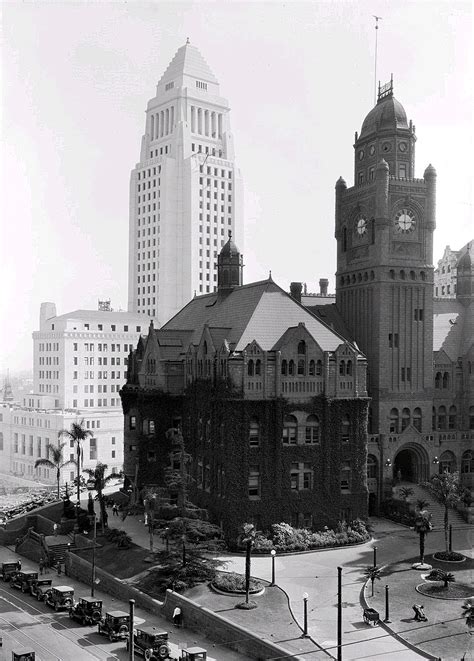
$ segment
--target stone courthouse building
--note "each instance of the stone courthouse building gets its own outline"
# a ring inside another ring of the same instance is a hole
[[[127,383],[121,392],[125,421],[125,472],[129,481],[141,486],[161,483],[171,447],[165,433],[171,427],[180,427],[190,456],[191,496],[233,535],[243,521],[253,520],[261,529],[282,520],[294,525],[320,527],[366,514],[390,494],[394,480],[401,472],[402,480],[420,482],[439,471],[460,469],[465,486],[471,486],[474,465],[471,448],[474,437],[473,374],[473,307],[474,273],[472,247],[468,245],[457,265],[457,295],[449,299],[434,299],[433,239],[436,201],[436,171],[430,164],[421,179],[415,178],[415,128],[393,93],[393,81],[379,89],[377,104],[366,117],[354,143],[354,186],[348,187],[342,177],[337,181],[335,235],[337,243],[336,299],[302,297],[302,284],[292,283],[290,296],[271,280],[243,285],[242,255],[229,237],[218,258],[218,291],[196,297],[158,331],[151,326],[130,357]]]

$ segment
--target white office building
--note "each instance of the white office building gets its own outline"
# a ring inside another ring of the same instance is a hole
[[[130,185],[129,272],[129,311],[156,317],[160,326],[166,322],[196,294],[212,292],[217,288],[217,256],[231,231],[238,245],[243,246],[243,197],[240,173],[235,164],[233,140],[231,132],[228,101],[220,95],[219,83],[197,48],[188,42],[177,51],[157,85],[156,94],[147,104],[145,132],[142,138],[140,161],[132,171]]]

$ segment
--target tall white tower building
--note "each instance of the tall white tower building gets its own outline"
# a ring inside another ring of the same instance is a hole
[[[147,104],[145,133],[142,139],[140,161],[131,172],[130,191],[129,265],[129,311],[155,317],[160,325],[166,322],[195,295],[214,291],[217,287],[217,257],[231,230],[238,245],[243,246],[243,197],[241,177],[234,160],[233,140],[230,128],[228,101],[220,95],[219,84],[200,52],[188,41],[177,52],[157,85],[156,95]]]

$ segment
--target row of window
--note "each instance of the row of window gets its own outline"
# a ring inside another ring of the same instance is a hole
[[[291,491],[297,492],[302,491],[311,491],[314,487],[314,472],[311,464],[304,462],[294,462],[290,464],[289,483]],[[249,465],[248,484],[248,497],[252,500],[257,500],[261,498],[261,469],[259,464]],[[352,468],[349,460],[342,463],[339,474],[340,493],[350,493],[352,484]]]
[[[437,372],[435,376],[435,388],[438,389],[449,389],[450,387],[450,375],[448,372],[440,373],[442,372]]]
[[[106,343],[98,343],[97,348],[98,352],[107,352],[109,349],[109,345]],[[110,352],[121,352],[121,344],[112,343],[110,346]],[[84,343],[84,350],[90,352],[94,352],[95,348],[95,343]],[[123,346],[123,350],[126,354],[133,350],[133,344],[124,343]],[[73,349],[76,353],[79,349],[79,343],[73,343]],[[141,332],[141,326],[136,326],[136,332],[139,333]],[[129,332],[129,327],[124,325],[124,332]],[[115,330],[115,327],[112,328]]]
[[[59,343],[54,342],[56,343],[39,343],[39,350],[40,352],[59,351]]]
[[[111,371],[109,377],[109,371],[97,371],[97,378],[100,379],[109,379],[107,378],[116,379],[114,378],[120,379],[121,371]],[[83,377],[85,379],[95,379],[96,377],[94,371],[85,371]],[[74,370],[73,375],[73,379],[78,379],[78,372]],[[125,370],[123,373],[123,378],[126,379],[127,377],[127,373]]]
[[[342,286],[375,279],[375,275],[374,271],[366,272],[355,273],[345,276],[341,276],[339,281],[341,286]],[[409,279],[414,281],[417,280],[418,276],[416,272],[412,270],[407,272],[403,269],[401,269],[398,274],[399,280],[406,280],[409,276]],[[389,276],[391,280],[395,280],[397,276],[395,270],[391,269],[389,272]],[[419,277],[422,281],[426,281],[426,274],[423,270],[419,272]]]
[[[45,365],[49,366],[54,365],[59,365],[59,357],[57,356],[40,356],[39,359],[39,365]]]

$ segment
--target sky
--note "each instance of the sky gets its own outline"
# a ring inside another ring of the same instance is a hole
[[[114,309],[127,309],[129,176],[139,157],[147,101],[154,96],[156,84],[179,47],[188,39],[199,49],[219,81],[221,94],[229,100],[237,161],[244,180],[245,207],[244,282],[271,277],[286,290],[292,280],[306,282],[309,291],[318,291],[319,278],[328,277],[333,292],[336,252],[334,233],[334,184],[340,176],[353,185],[353,136],[374,104],[375,14],[382,17],[379,23],[377,77],[384,84],[394,75],[394,93],[416,126],[416,177],[432,162],[438,174],[434,262],[440,259],[446,245],[456,250],[472,239],[473,52],[471,3],[397,0],[345,2],[215,2],[2,2],[1,105],[0,373],[32,368],[32,332],[38,329],[40,302],[55,301],[59,315],[79,308],[96,309],[98,299],[111,299]]]

